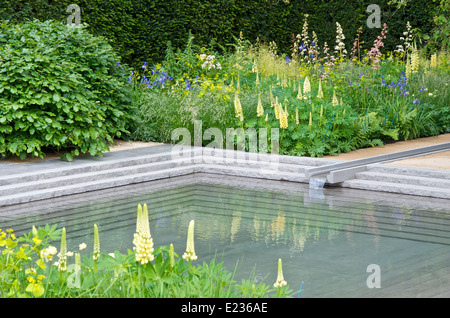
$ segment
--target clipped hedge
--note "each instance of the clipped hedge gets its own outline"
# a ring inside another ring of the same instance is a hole
[[[131,119],[131,105],[129,99],[126,71],[116,64],[119,58],[112,48],[103,38],[93,36],[82,27],[69,27],[59,22],[50,21],[42,22],[37,21],[16,25],[4,22],[0,24],[0,155],[5,156],[16,155],[23,159],[28,155],[44,157],[44,149],[65,150],[64,157],[70,160],[75,156],[84,153],[101,156],[102,152],[109,149],[108,142],[112,142],[115,136],[119,137],[126,132]]]
[[[389,0],[373,0],[369,2],[364,0],[292,0],[287,4],[280,0],[167,0],[163,1],[147,0],[76,0],[81,9],[81,21],[89,24],[88,30],[93,34],[106,36],[113,47],[117,50],[123,61],[137,67],[144,61],[155,63],[163,59],[167,41],[171,41],[173,47],[183,47],[186,42],[189,29],[196,38],[195,42],[200,46],[207,45],[214,37],[219,45],[226,46],[242,31],[245,38],[253,42],[258,38],[264,42],[275,41],[282,53],[289,53],[291,43],[292,33],[301,33],[305,14],[309,14],[309,30],[316,32],[320,43],[327,41],[331,48],[335,44],[336,22],[340,23],[346,38],[347,51],[349,51],[358,27],[364,27],[360,39],[366,43],[362,46],[369,49],[381,30],[376,28],[367,28],[366,21],[369,15],[366,11],[368,4],[376,4],[380,6],[382,15],[381,22],[388,24],[389,30],[384,48],[391,50],[397,45],[408,21],[423,34],[429,32],[433,26],[433,17],[439,4],[434,1],[424,0],[409,1],[406,7],[399,9],[392,5],[388,5]],[[20,0],[1,0],[0,5],[0,18],[19,22],[28,19],[52,19],[65,22],[69,14],[65,10],[72,0]]]

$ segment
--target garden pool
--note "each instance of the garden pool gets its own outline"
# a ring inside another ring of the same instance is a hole
[[[450,297],[450,213],[447,200],[418,198],[413,196],[375,193],[341,188],[309,189],[307,185],[275,181],[246,181],[234,179],[226,183],[210,177],[202,179],[158,181],[25,204],[0,208],[0,229],[13,228],[17,236],[31,230],[31,226],[56,225],[66,228],[69,251],[77,252],[79,243],[88,244],[87,254],[93,243],[93,225],[98,224],[102,254],[119,250],[124,253],[133,247],[132,242],[136,226],[136,210],[139,203],[148,205],[151,232],[155,246],[173,244],[177,254],[182,255],[185,249],[189,220],[195,220],[195,248],[199,263],[213,259],[224,262],[226,269],[236,272],[234,278],[238,281],[252,277],[255,281],[273,285],[277,276],[277,260],[282,258],[284,278],[297,294],[303,281],[300,297]],[[372,264],[379,266],[380,287],[369,288],[367,281],[373,282],[372,278],[375,273],[367,268]]]

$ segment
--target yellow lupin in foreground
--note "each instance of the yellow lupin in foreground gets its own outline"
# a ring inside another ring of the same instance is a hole
[[[284,279],[282,269],[282,262],[281,257],[278,261],[278,274],[276,282],[275,281],[274,286],[275,288],[280,287],[287,285],[287,283]]]
[[[150,232],[150,227],[149,223],[147,206],[145,203],[143,207],[139,204],[138,206],[136,232],[134,235],[134,239],[133,241],[136,260],[137,261],[144,265],[150,261],[154,260],[154,255],[152,254],[154,250],[153,245],[153,241]]]
[[[186,251],[183,255],[182,258],[188,261],[196,260],[197,258],[196,253],[195,255],[194,240],[194,220],[191,220],[188,227],[187,244]]]

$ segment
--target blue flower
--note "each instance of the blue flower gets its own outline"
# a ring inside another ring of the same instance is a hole
[[[299,48],[299,52],[300,51],[302,52],[306,50],[306,45],[303,44],[305,43],[302,43]]]
[[[148,67],[147,62],[144,62],[143,66],[142,64],[142,69],[147,69]]]
[[[287,55],[285,60],[287,61],[284,63],[290,63],[291,61],[291,60]]]
[[[316,43],[315,45],[314,41],[311,41],[311,46],[315,47]]]
[[[417,99],[414,99],[413,102],[414,105],[417,105],[421,102]]]

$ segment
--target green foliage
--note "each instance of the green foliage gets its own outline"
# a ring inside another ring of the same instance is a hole
[[[169,247],[161,246],[156,248],[153,253],[155,257],[154,261],[143,265],[136,261],[135,253],[129,249],[125,255],[118,251],[108,254],[100,254],[98,261],[87,255],[80,256],[78,265],[69,260],[67,270],[63,271],[58,270],[56,254],[50,256],[44,253],[47,249],[52,248],[51,244],[61,237],[61,231],[54,226],[35,229],[17,239],[12,230],[0,231],[0,298],[30,298],[34,297],[51,298],[192,298],[203,297],[214,298],[259,297],[290,297],[294,292],[287,287],[276,289],[263,283],[256,284],[251,280],[243,280],[241,284],[233,280],[233,273],[225,269],[222,262],[216,263],[214,257],[209,263],[205,262],[196,265],[181,258],[175,252],[171,263]]]
[[[280,128],[280,154],[319,157],[325,155],[335,155],[360,148],[380,146],[389,141],[402,140],[434,135],[448,131],[448,70],[447,55],[444,51],[436,57],[436,66],[420,54],[418,63],[420,71],[416,71],[406,77],[401,55],[386,54],[382,55],[379,68],[373,68],[366,54],[362,55],[360,61],[346,60],[321,66],[323,55],[318,54],[318,60],[289,62],[286,56],[277,54],[276,48],[259,43],[252,44],[239,36],[232,45],[236,53],[214,56],[221,63],[222,69],[202,67],[201,55],[218,54],[210,47],[198,47],[190,38],[184,51],[173,52],[169,49],[163,64],[177,76],[163,89],[149,89],[141,84],[142,102],[137,128],[132,135],[133,139],[166,142],[178,142],[177,136],[172,140],[171,132],[182,127],[189,129],[193,144],[194,120],[202,121],[202,133],[209,128],[217,128],[221,132],[225,149],[226,128],[260,129],[265,127],[270,136],[270,128]],[[281,128],[274,105],[275,98],[288,113],[288,127]],[[312,87],[308,98],[298,96],[298,88],[304,89],[307,76]],[[235,115],[234,103],[235,95],[239,98],[243,113],[243,122]],[[257,117],[257,107],[260,96],[265,115]],[[324,97],[318,98],[320,80]],[[209,139],[204,137],[202,146],[208,146]],[[337,95],[338,103],[332,103],[333,94]],[[139,85],[138,78],[133,85]],[[245,150],[250,151],[247,142]],[[298,124],[295,118],[298,111]]]
[[[126,134],[131,120],[129,90],[126,80],[127,70],[116,65],[119,58],[108,43],[102,37],[95,37],[88,33],[84,27],[69,27],[60,23],[50,21],[42,22],[36,21],[15,25],[4,22],[0,26],[0,152],[3,156],[16,155],[22,159],[28,155],[44,157],[44,149],[60,149],[66,151],[64,156],[69,160],[80,154],[101,155],[103,151],[108,150],[108,142],[112,142],[114,137]]]
[[[88,30],[93,34],[105,36],[122,57],[123,61],[135,67],[143,61],[158,63],[164,58],[167,42],[171,40],[171,45],[175,48],[183,47],[189,31],[195,36],[198,45],[203,46],[209,44],[212,38],[223,47],[233,42],[233,37],[237,37],[241,31],[247,39],[254,43],[257,38],[267,43],[277,41],[281,53],[289,54],[292,43],[292,34],[301,33],[304,14],[309,14],[309,26],[316,31],[320,43],[327,42],[330,47],[334,46],[336,22],[340,22],[347,39],[351,39],[359,27],[363,27],[361,38],[364,48],[369,48],[379,30],[366,27],[368,1],[361,0],[343,1],[339,0],[325,1],[312,0],[292,1],[286,4],[282,1],[240,0],[210,0],[206,1],[188,0],[169,0],[165,1],[143,0],[80,0],[76,2],[81,7],[81,21],[89,24]],[[389,0],[375,0],[370,3],[379,5],[382,13],[381,22],[386,22],[390,29],[384,46],[391,50],[395,48],[396,42],[401,35],[407,20],[415,28],[420,28],[422,35],[430,32],[434,24],[432,17],[435,15],[436,3],[425,0],[410,1],[406,7],[400,9],[388,5]],[[42,21],[49,19],[65,22],[69,14],[66,9],[72,2],[68,0],[51,1],[47,0],[2,0],[0,4],[0,18],[22,22],[26,19],[38,19]],[[346,43],[348,52],[351,44]],[[440,14],[439,19],[444,15]]]

